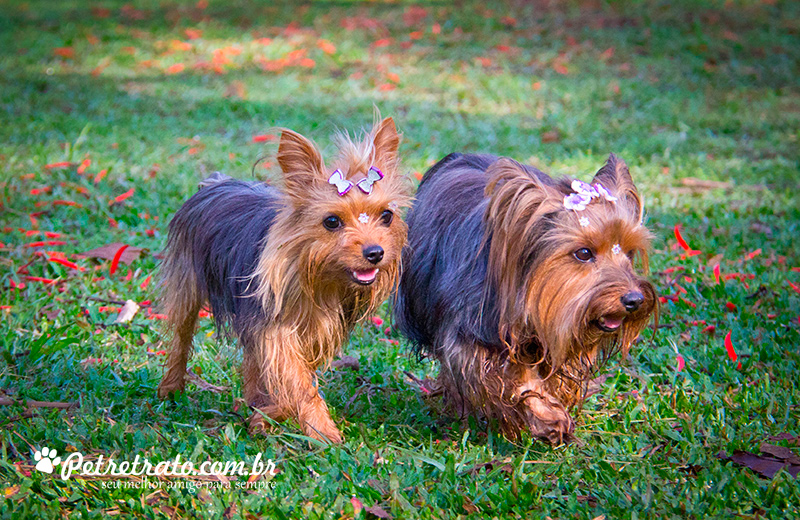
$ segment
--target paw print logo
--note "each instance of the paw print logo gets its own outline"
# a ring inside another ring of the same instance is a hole
[[[54,466],[61,464],[61,458],[57,457],[57,453],[55,449],[51,449],[45,446],[41,451],[37,450],[34,454],[34,458],[37,462],[35,468],[36,470],[50,474],[54,471]]]

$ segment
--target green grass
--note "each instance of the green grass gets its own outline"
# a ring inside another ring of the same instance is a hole
[[[791,2],[593,2],[425,3],[423,12],[404,2],[311,2],[303,6],[212,0],[206,8],[167,0],[136,2],[140,12],[109,0],[93,10],[80,1],[0,1],[0,300],[0,390],[17,399],[80,402],[79,410],[26,412],[22,405],[0,407],[2,516],[11,518],[125,516],[329,518],[363,517],[350,498],[403,518],[444,518],[471,513],[486,517],[620,518],[799,517],[798,483],[784,471],[771,480],[716,456],[720,451],[757,450],[770,436],[799,433],[800,296],[787,282],[800,283],[798,180],[800,121],[799,4]],[[660,293],[684,298],[664,305],[656,341],[638,343],[627,360],[612,360],[601,390],[589,399],[578,421],[575,444],[553,448],[538,442],[510,443],[473,420],[466,429],[407,380],[404,369],[422,378],[437,367],[414,359],[403,340],[395,346],[372,323],[356,330],[344,352],[359,359],[360,371],[334,370],[323,375],[322,389],[348,441],[341,447],[309,445],[290,422],[264,437],[248,436],[235,347],[211,339],[212,323],[202,320],[191,365],[209,383],[231,387],[227,393],[191,390],[172,404],[155,398],[163,360],[159,323],[143,308],[130,323],[118,325],[100,300],[156,300],[156,283],[140,287],[156,270],[170,217],[205,175],[215,170],[250,179],[256,159],[255,177],[275,176],[274,143],[254,144],[251,137],[288,126],[314,138],[329,150],[332,131],[369,125],[374,107],[394,117],[405,136],[401,157],[408,172],[419,172],[452,150],[506,154],[551,172],[589,178],[611,151],[626,159],[647,202],[648,223],[655,236],[651,275]],[[108,489],[99,481],[56,478],[31,470],[34,450],[43,446],[118,459],[252,461],[258,452],[279,462],[272,489]],[[110,275],[108,263],[71,256],[114,241],[148,249],[142,258]],[[26,229],[61,233],[64,245],[32,249]],[[86,270],[81,273],[33,254],[42,250],[62,251]],[[673,232],[676,223],[698,256],[681,260]],[[711,267],[718,261],[723,274],[741,272],[753,277],[716,284]],[[218,73],[202,66],[227,46],[234,48]],[[686,178],[726,182],[723,188],[689,189]],[[742,367],[729,360],[722,340],[729,330]],[[28,276],[60,280],[55,286],[27,280],[19,269],[33,259]],[[300,48],[307,53],[278,71],[279,59]],[[133,196],[114,206],[108,201],[134,188]],[[322,38],[336,46],[330,55],[317,45]],[[676,350],[686,359],[685,370],[676,371]],[[199,39],[187,40],[186,28],[201,30]],[[77,166],[88,157],[92,163],[81,176]],[[82,206],[52,205],[56,200],[74,201]],[[67,160],[66,168],[44,167]]]

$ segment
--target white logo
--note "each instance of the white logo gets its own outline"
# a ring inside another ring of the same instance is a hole
[[[57,456],[57,450],[44,447],[41,451],[37,450],[34,454],[34,458],[37,462],[35,468],[36,470],[50,474],[54,471],[54,466],[58,466],[61,462],[61,458]]]

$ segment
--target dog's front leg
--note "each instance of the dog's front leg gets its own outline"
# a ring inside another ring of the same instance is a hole
[[[291,416],[295,417],[306,435],[316,439],[338,443],[342,443],[342,436],[331,417],[327,405],[320,395],[316,386],[316,375],[314,367],[305,359],[300,341],[294,333],[288,332],[284,334],[264,334],[252,345],[245,345],[243,372],[245,398],[250,406],[257,408],[250,420],[251,431],[257,431],[265,427],[262,413],[277,421],[282,421]]]
[[[522,383],[516,391],[519,398],[519,406],[523,408],[531,434],[538,438],[544,439],[555,445],[564,443],[571,438],[575,425],[566,408],[559,399],[550,393],[544,380],[537,375],[533,369],[527,368],[524,373],[525,375]]]

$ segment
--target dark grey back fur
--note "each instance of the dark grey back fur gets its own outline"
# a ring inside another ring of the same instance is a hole
[[[469,343],[479,343],[492,350],[501,351],[507,349],[499,335],[499,309],[487,273],[490,239],[484,243],[486,228],[484,216],[489,199],[483,195],[488,179],[485,170],[499,158],[491,155],[450,154],[428,170],[422,180],[406,220],[409,227],[408,245],[403,254],[403,270],[394,303],[394,318],[397,326],[420,349],[432,351],[446,341],[463,340]],[[553,185],[557,182],[536,168],[523,166],[528,173],[539,178],[543,184]]]
[[[218,328],[224,330],[231,326],[244,342],[247,334],[252,332],[252,324],[264,320],[266,314],[257,298],[250,296],[257,281],[250,278],[257,264],[267,234],[282,204],[282,196],[278,190],[263,183],[223,179],[204,186],[180,208],[170,223],[166,256],[174,262],[179,257],[186,269],[193,269],[194,276],[186,276],[189,284],[194,277],[198,298],[209,302]]]

